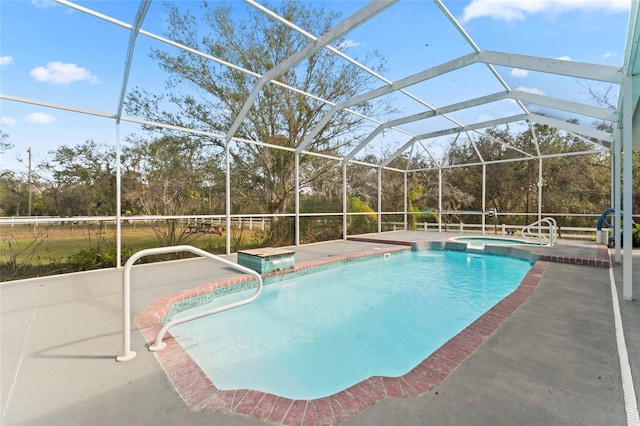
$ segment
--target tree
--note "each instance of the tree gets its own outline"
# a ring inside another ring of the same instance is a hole
[[[14,145],[9,142],[8,143],[9,136],[6,132],[5,134],[0,128],[0,155],[3,154],[10,149],[14,147]]]
[[[358,198],[365,204],[377,210],[378,206],[378,169],[362,164],[355,163],[348,166],[347,171],[347,179],[350,196]],[[363,159],[363,162],[373,164],[380,162],[374,155],[370,154]]]
[[[9,170],[0,170],[0,211],[3,215],[12,214],[19,215],[20,213],[21,205],[24,197],[20,195],[23,190],[22,185],[23,183],[17,178],[15,173]],[[5,133],[0,128],[0,156],[13,147],[13,145],[8,142],[9,135]]]
[[[14,171],[4,170],[0,174],[0,214],[5,216],[12,215],[18,216],[22,214],[27,215],[28,191],[27,182],[18,177]]]
[[[48,177],[48,185],[43,191],[42,197],[55,208],[55,212],[50,213],[63,216],[92,215],[115,215],[116,194],[115,177],[115,150],[111,148],[88,139],[85,143],[71,148],[64,145],[49,153],[52,157],[37,166],[41,174]]]
[[[128,98],[127,107],[130,112],[151,119],[200,130],[226,133],[237,116],[258,80],[255,76],[219,64],[190,52],[152,50],[152,56],[170,76],[167,86],[167,100],[177,112],[172,113],[161,107],[166,96],[154,95],[140,89],[134,90]],[[303,35],[250,8],[246,19],[233,19],[234,10],[227,6],[213,7],[205,1],[197,17],[172,5],[168,11],[168,38],[259,74],[263,74],[311,42]],[[261,91],[234,136],[291,149],[298,146],[326,113],[328,105],[315,98],[311,98],[269,82]],[[237,143],[231,149],[234,183],[234,210],[245,204],[238,198],[246,196],[250,200],[258,200],[267,213],[280,214],[288,211],[294,195],[294,157],[292,153],[255,144]],[[369,89],[375,78],[327,51],[320,51],[279,77],[278,81],[336,103]],[[343,147],[357,143],[359,133],[365,123],[361,117],[350,113],[338,113],[316,136],[311,147],[316,152],[335,154]],[[269,7],[282,16],[317,36],[335,26],[339,15],[320,9],[313,9],[307,3],[287,0]],[[317,159],[308,155],[300,157],[301,186],[309,185],[328,169],[313,167]],[[279,229],[275,220],[267,244],[278,244],[291,237],[287,230]],[[382,60],[373,52],[359,61],[382,73]],[[364,103],[353,108],[365,114],[373,114],[377,108],[375,104]],[[224,140],[212,139],[210,143],[224,148]]]
[[[348,203],[349,211],[353,213],[369,213],[367,214],[352,215],[349,221],[350,225],[348,231],[351,234],[362,234],[376,231],[377,217],[373,209],[367,204],[357,197],[350,197]]]
[[[164,136],[160,138],[149,140],[137,137],[130,138],[131,146],[125,148],[123,154],[125,172],[123,182],[123,199],[131,213],[168,216],[211,213],[221,213],[223,184],[222,172],[216,168],[216,154],[201,145],[200,141],[186,136]],[[192,239],[187,233],[187,229],[174,219],[151,223],[159,243],[166,245],[176,245],[187,242]]]
[[[598,154],[544,158],[542,162],[542,209],[548,213],[593,213],[601,211],[608,205],[610,186],[608,157]],[[447,160],[449,164],[465,164],[479,161],[476,148],[483,160],[490,162],[520,157],[521,154],[506,146],[509,145],[525,152],[535,153],[535,143],[543,154],[554,154],[587,151],[591,149],[589,143],[561,132],[550,126],[535,124],[533,128],[536,137],[535,141],[529,128],[513,135],[508,129],[488,129],[485,136],[475,141],[474,150],[469,143],[452,146]],[[494,207],[500,212],[538,212],[538,162],[536,156],[531,159],[524,161],[490,163],[486,168],[486,192],[485,205],[487,209]],[[465,207],[479,212],[482,208],[482,166],[448,169],[446,181],[458,194],[464,194],[456,208]],[[560,226],[589,226],[578,218],[557,218]]]

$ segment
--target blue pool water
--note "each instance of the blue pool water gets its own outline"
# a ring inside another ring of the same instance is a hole
[[[180,325],[172,329],[173,335],[219,389],[250,389],[267,392],[293,399],[315,399],[336,393],[372,376],[400,376],[408,372],[453,336],[462,330],[516,288],[530,269],[528,262],[512,258],[447,251],[405,251],[391,254],[388,259],[377,259],[348,264],[266,286],[261,297],[252,304]],[[211,304],[188,310],[183,315],[248,297],[254,289],[218,298]]]

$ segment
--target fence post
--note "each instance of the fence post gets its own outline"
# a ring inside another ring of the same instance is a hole
[[[503,236],[506,235],[506,226],[503,222],[502,227],[502,234]]]
[[[253,228],[253,221],[252,219],[254,218],[250,217],[249,220],[249,230],[252,230]]]
[[[465,232],[463,230],[463,223],[461,222],[460,221],[459,228],[460,233],[461,233]]]
[[[428,223],[426,222],[424,222],[424,231],[427,231],[428,227]]]

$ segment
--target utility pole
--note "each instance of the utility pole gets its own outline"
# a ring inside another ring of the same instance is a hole
[[[28,154],[28,216],[30,217],[32,214],[32,176],[31,161],[32,157],[31,150],[30,146],[27,150]]]

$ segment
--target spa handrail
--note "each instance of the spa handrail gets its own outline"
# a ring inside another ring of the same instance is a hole
[[[261,293],[263,286],[263,282],[260,274],[253,270],[210,253],[192,246],[186,245],[175,246],[147,249],[139,251],[129,258],[124,267],[123,274],[123,354],[115,359],[121,362],[133,359],[136,355],[136,351],[131,351],[130,334],[130,272],[131,268],[136,261],[145,256],[181,252],[188,252],[220,262],[238,271],[253,275],[258,281],[258,286],[256,292],[249,298],[204,312],[171,321],[164,326],[158,334],[153,345],[149,345],[149,350],[155,351],[164,348],[166,344],[162,340],[165,333],[173,326],[182,323],[230,309],[253,302]]]
[[[557,233],[557,224],[555,220],[551,217],[546,217],[528,225],[522,229],[521,234],[526,237],[536,238],[540,241],[544,243],[548,246],[552,246],[554,245]],[[548,240],[542,233],[542,228],[541,230],[543,224],[546,224],[549,228],[549,236]],[[536,234],[531,230],[536,226],[538,226],[538,233]]]

